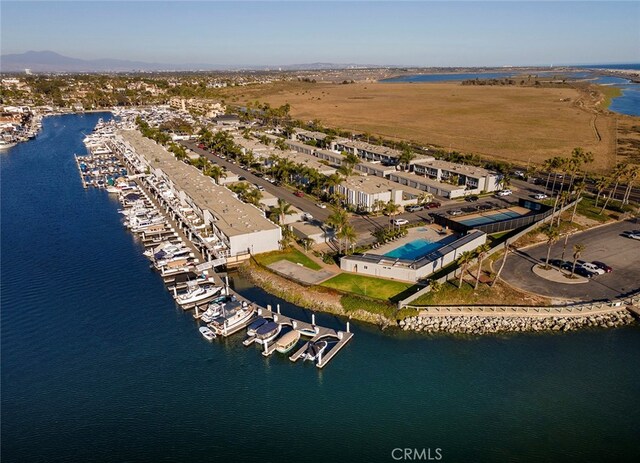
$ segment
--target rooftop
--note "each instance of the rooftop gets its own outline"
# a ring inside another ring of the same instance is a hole
[[[194,200],[199,207],[210,211],[216,219],[216,227],[229,237],[265,230],[275,229],[279,227],[266,218],[261,210],[236,198],[232,192],[226,188],[215,184],[212,179],[204,175],[196,168],[178,160],[162,146],[144,137],[136,130],[125,130],[120,132],[124,138],[138,154],[143,156],[153,168],[161,169],[168,176],[178,189],[183,191]]]
[[[414,172],[397,171],[390,174],[409,181],[413,181],[432,186],[440,190],[449,192],[457,190],[464,189],[464,185],[453,185],[433,179],[429,178],[429,177],[413,173]]]
[[[417,165],[426,166],[459,173],[465,175],[475,177],[483,177],[489,175],[497,175],[496,173],[481,167],[460,164],[442,160],[421,160],[415,163]]]
[[[399,190],[412,195],[419,196],[423,194],[424,192],[389,180],[385,178],[374,176],[361,176],[353,176],[349,177],[342,182],[341,185],[352,190],[360,191],[369,194],[373,194],[393,190]]]

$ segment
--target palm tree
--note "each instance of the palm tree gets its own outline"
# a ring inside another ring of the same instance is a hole
[[[343,228],[349,223],[349,214],[343,209],[335,207],[331,215],[327,218],[326,223],[328,226],[334,229],[336,237],[339,238],[342,233]],[[342,252],[341,242],[342,241],[338,240],[339,246],[339,252]]]
[[[595,187],[597,192],[597,194],[595,202],[595,208],[596,206],[597,208],[600,197],[603,192],[610,184],[610,180],[608,177],[604,176],[600,176],[596,179],[595,183]]]
[[[569,191],[562,191],[559,195],[560,204],[559,205],[557,219],[557,225],[559,228],[561,221],[562,213],[562,209],[570,198],[571,194]]]
[[[442,288],[442,284],[439,281],[435,280],[430,280],[429,283],[429,288],[430,288],[429,292],[431,293],[435,293],[439,292]]]
[[[405,146],[402,150],[401,154],[398,159],[398,163],[404,166],[402,170],[407,170],[409,169],[409,165],[412,160],[416,158],[416,154],[407,146]]]
[[[307,237],[302,239],[301,242],[305,250],[305,253],[309,251],[307,250],[312,247],[315,243],[316,242],[312,239]]]
[[[628,204],[631,191],[632,191],[633,186],[640,175],[640,166],[630,166],[626,171],[625,178],[627,182],[627,186],[623,198],[622,204]]]
[[[579,258],[584,250],[587,249],[585,245],[581,243],[578,243],[573,246],[573,262],[571,275],[573,278],[575,271],[576,263]]]
[[[549,262],[551,250],[552,246],[558,241],[559,237],[559,232],[557,228],[555,228],[550,224],[543,228],[542,232],[544,233],[547,238],[547,242],[548,250],[546,258],[545,267],[547,270],[549,267]]]
[[[349,249],[352,243],[356,242],[357,235],[354,227],[350,223],[346,223],[342,228],[337,235],[338,239],[343,239],[345,243],[344,249],[346,254],[349,254]]]
[[[284,200],[282,198],[278,198],[277,205],[271,212],[276,215],[279,224],[284,226],[285,217],[294,213],[294,212],[291,208],[292,206]]]
[[[341,173],[346,176],[344,177],[349,177],[353,172],[355,168],[360,162],[360,158],[356,154],[352,153],[347,153],[343,152],[344,158],[341,165],[337,171]]]
[[[623,163],[618,163],[614,169],[613,168],[612,175],[614,179],[615,177],[615,182],[613,191],[608,195],[602,208],[599,214],[601,215],[604,211],[609,203],[610,199],[616,195],[618,186],[620,181],[620,177],[624,175],[624,173],[627,169],[627,164]]]
[[[462,283],[464,275],[470,262],[474,259],[474,253],[471,251],[464,251],[458,258],[456,262],[461,269],[459,282],[458,289],[462,288]]]
[[[379,199],[375,199],[372,205],[372,211],[374,214],[380,211],[383,211],[386,205],[387,204],[383,201]]]
[[[577,208],[578,203],[580,199],[586,188],[586,183],[582,180],[578,180],[574,185],[574,190],[575,196],[574,201],[575,201],[570,222],[571,223],[573,223],[575,216]]]
[[[218,185],[221,178],[226,178],[227,174],[225,170],[220,166],[216,164],[209,163],[204,169],[203,173],[208,176],[214,179],[214,180]]]
[[[489,244],[485,243],[477,248],[475,251],[477,255],[478,261],[478,269],[475,282],[474,291],[477,291],[482,267],[482,262],[490,248]]]
[[[390,216],[393,217],[398,214],[399,210],[400,207],[392,200],[385,205],[385,213]],[[390,219],[390,229],[393,224],[393,219],[394,218]]]
[[[507,240],[504,245],[504,256],[500,267],[492,283],[491,282],[491,287],[493,287],[498,281],[500,279],[501,273],[505,265],[508,255],[511,250],[511,249]]]

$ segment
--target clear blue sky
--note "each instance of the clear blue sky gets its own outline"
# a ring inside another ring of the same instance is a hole
[[[610,63],[640,62],[640,2],[412,2],[408,3],[388,2],[184,2],[13,2],[1,0],[1,53],[20,53],[30,50],[52,50],[65,55],[81,58],[112,58],[180,64],[187,63],[271,65],[318,62],[439,66],[484,66]]]

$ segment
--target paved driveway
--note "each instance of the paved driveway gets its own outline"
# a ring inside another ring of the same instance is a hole
[[[586,248],[580,259],[587,261],[599,260],[614,268],[612,273],[596,276],[587,284],[574,285],[551,282],[534,274],[531,270],[533,266],[546,258],[547,244],[538,245],[509,255],[502,276],[509,283],[520,288],[546,296],[584,300],[612,299],[617,296],[631,292],[640,288],[640,241],[634,240],[620,236],[621,232],[640,228],[639,224],[632,221],[624,221],[574,235],[568,241],[564,259],[572,261],[573,244],[582,243]],[[564,239],[552,247],[551,258],[560,258],[563,250]],[[496,270],[500,264],[501,260],[493,264]]]

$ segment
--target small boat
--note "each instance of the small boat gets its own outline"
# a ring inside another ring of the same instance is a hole
[[[272,321],[270,321],[258,328],[255,332],[255,336],[257,344],[266,344],[268,343],[277,337],[281,329],[281,325]]]
[[[311,338],[317,335],[319,331],[317,327],[314,326],[313,328],[304,328],[296,330],[303,336],[310,337],[312,337]]]
[[[296,330],[293,330],[286,333],[276,341],[276,350],[280,353],[287,353],[296,345],[300,338],[300,332]]]
[[[217,334],[222,334],[226,335],[231,332],[232,333],[245,326],[254,317],[255,309],[251,307],[245,302],[241,303],[237,301],[231,301],[222,305],[222,315],[213,320],[208,326]]]
[[[314,361],[318,359],[326,349],[328,345],[327,341],[323,340],[320,340],[309,344],[306,351],[303,355],[303,360],[309,360]]]
[[[216,338],[216,334],[208,327],[206,326],[200,326],[199,329],[200,332],[203,337],[208,340],[211,341]]]
[[[256,330],[265,324],[268,323],[268,320],[262,317],[259,317],[248,326],[247,331],[247,335],[251,337],[256,335]]]

